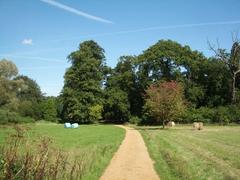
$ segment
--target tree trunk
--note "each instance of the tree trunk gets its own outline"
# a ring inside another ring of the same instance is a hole
[[[232,86],[232,98],[231,102],[233,105],[236,101],[236,89],[235,91],[236,87],[235,89],[236,75],[236,73],[233,73]]]
[[[165,127],[165,122],[163,120],[162,124],[164,130]]]

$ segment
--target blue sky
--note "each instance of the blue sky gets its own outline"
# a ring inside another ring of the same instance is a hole
[[[207,43],[208,38],[213,43],[218,39],[221,47],[230,49],[232,41],[231,33],[236,32],[240,30],[240,0],[203,0],[199,1],[193,0],[123,0],[119,1],[107,0],[32,0],[0,0],[0,59],[5,58],[12,60],[18,67],[20,73],[28,76],[37,81],[43,91],[48,95],[52,95],[57,96],[62,88],[64,80],[63,78],[66,68],[70,66],[66,58],[70,53],[78,48],[80,42],[91,39],[95,40],[105,49],[106,61],[109,66],[114,67],[121,55],[137,55],[154,43],[161,39],[171,39],[190,46],[192,49],[201,51],[207,56],[214,55],[209,49]]]

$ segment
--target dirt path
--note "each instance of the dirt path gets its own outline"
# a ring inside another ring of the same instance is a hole
[[[159,180],[159,178],[155,171],[153,167],[153,162],[150,158],[147,149],[141,136],[139,132],[135,129],[123,126],[118,126],[123,128],[126,130],[126,134],[125,138],[119,148],[117,152],[116,152],[109,165],[106,169],[100,180]]]

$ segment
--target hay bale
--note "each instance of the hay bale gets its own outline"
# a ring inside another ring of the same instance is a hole
[[[79,126],[79,124],[78,123],[74,123],[70,126],[73,128],[78,128]]]
[[[203,123],[201,122],[194,122],[193,124],[193,128],[197,130],[202,130],[203,128]]]
[[[173,121],[169,121],[167,124],[168,127],[174,127],[175,126],[175,122]]]
[[[203,123],[201,122],[199,122],[199,126],[198,130],[202,130],[203,128]]]
[[[71,123],[67,123],[69,122],[65,123],[64,122],[64,127],[67,128],[71,128],[71,126],[72,128]]]

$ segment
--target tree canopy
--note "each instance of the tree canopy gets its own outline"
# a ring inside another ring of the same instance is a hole
[[[70,54],[68,58],[72,65],[67,70],[64,77],[65,78],[64,87],[62,92],[61,97],[63,104],[63,108],[62,117],[67,120],[73,122],[90,123],[91,121],[89,117],[91,108],[96,105],[100,105],[103,103],[102,94],[102,85],[104,77],[104,72],[105,60],[104,51],[96,42],[92,41],[86,41],[81,43],[78,50]]]

